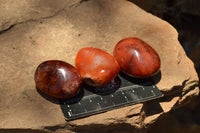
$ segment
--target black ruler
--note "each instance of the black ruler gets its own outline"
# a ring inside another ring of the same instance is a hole
[[[92,87],[84,85],[81,90],[79,94],[75,97],[62,102],[61,104],[61,108],[66,119],[67,120],[71,120],[80,118],[99,113],[103,112],[117,108],[130,105],[139,103],[158,98],[163,96],[163,95],[156,86],[151,79],[143,79],[145,80],[131,78],[123,74],[121,74],[114,80],[109,84],[103,87]]]

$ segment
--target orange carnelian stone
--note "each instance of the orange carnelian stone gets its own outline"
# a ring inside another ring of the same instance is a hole
[[[113,52],[114,56],[118,62],[120,66],[122,71],[127,74],[133,77],[143,78],[147,78],[156,74],[160,69],[160,60],[159,56],[155,50],[149,45],[145,42],[137,38],[127,38],[118,42],[118,43],[115,47]]]
[[[83,48],[77,53],[75,61],[75,64],[79,71],[81,75],[81,76],[86,83],[92,86],[103,86],[107,84],[113,80],[118,74],[120,70],[120,66],[119,65],[114,57],[108,53],[100,49],[90,47],[86,47],[84,48]]]
[[[81,84],[81,79],[80,74],[79,74],[77,69],[71,65],[65,62],[56,60],[51,60],[41,63],[37,68],[35,74],[35,79],[36,87],[43,92],[50,96],[57,98],[70,98],[74,96],[78,93],[80,84]]]

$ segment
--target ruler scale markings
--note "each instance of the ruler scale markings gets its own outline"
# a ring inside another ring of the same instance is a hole
[[[98,104],[100,103],[97,103],[98,107],[98,110],[101,109],[100,105]],[[82,113],[77,113],[76,115],[72,115],[74,116],[82,114],[84,114],[84,112]],[[153,97],[154,96],[150,96],[150,97],[143,98],[146,99]],[[119,105],[123,105],[125,103],[120,103],[122,104],[116,104]],[[137,100],[134,101],[137,102],[141,100],[139,99]],[[94,110],[92,111],[87,111],[90,112],[96,112]],[[110,107],[107,107],[104,109],[108,108]],[[116,106],[115,103],[114,106]],[[71,113],[70,116],[72,116]],[[111,107],[113,107],[112,105]],[[80,103],[79,104],[80,106]]]
[[[96,109],[100,110],[101,108],[100,104],[98,102],[97,104],[98,108]]]
[[[68,115],[71,117],[72,116],[70,112],[68,112]]]
[[[81,115],[79,114],[85,114],[85,112],[81,112],[83,113],[79,113],[71,116]],[[89,113],[94,112],[96,111],[94,110],[90,111],[88,111]],[[120,103],[122,104],[118,104],[118,107],[120,105],[124,105],[124,103]],[[106,107],[102,109],[107,109],[111,107]],[[146,99],[151,98],[153,96],[145,98]],[[136,102],[140,101],[140,99],[139,99],[134,102]],[[98,104],[98,103],[97,102],[97,104]],[[116,105],[115,104],[115,106],[116,106]],[[113,106],[112,105],[112,107],[113,107]]]
[[[151,90],[152,93],[155,97],[155,94],[153,90]]]
[[[75,119],[95,114],[103,112],[117,108],[142,102],[160,97],[162,96],[162,94],[155,85],[151,82],[147,82],[140,84],[135,84],[128,81],[128,82],[120,76],[120,80],[122,80],[122,84],[120,88],[114,91],[110,89],[103,87],[105,88],[97,88],[96,92],[94,93],[89,92],[88,90],[84,90],[84,95],[80,98],[75,98],[71,100],[77,101],[79,102],[72,102],[66,101],[63,105],[62,103],[61,108],[66,119],[69,120]],[[102,92],[107,90],[107,94],[105,93],[98,94],[98,92]],[[80,100],[75,100],[78,99]]]

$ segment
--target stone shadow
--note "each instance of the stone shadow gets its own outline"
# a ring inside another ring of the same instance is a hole
[[[115,79],[106,85],[101,87],[95,87],[84,84],[83,88],[95,94],[100,95],[108,95],[113,93],[119,89],[121,85],[121,81],[119,77],[117,76]]]
[[[81,86],[80,90],[77,95],[72,98],[69,99],[71,100],[67,99],[55,98],[46,94],[36,87],[38,93],[45,99],[53,103],[58,104],[64,104],[64,102],[68,102],[68,104],[71,104],[76,103],[80,101],[84,95],[84,91]]]
[[[154,85],[158,83],[161,79],[162,75],[161,76],[161,71],[160,71],[155,75],[149,78],[135,78],[130,76],[126,74],[121,71],[119,74],[122,78],[126,79],[126,80],[135,84],[141,84],[145,86],[148,85],[149,86],[150,85]]]

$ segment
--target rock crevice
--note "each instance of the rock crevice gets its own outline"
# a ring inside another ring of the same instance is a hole
[[[33,21],[39,22],[43,20],[48,19],[55,17],[61,13],[67,8],[70,8],[75,6],[76,7],[85,1],[88,1],[86,0],[78,0],[74,1],[75,3],[72,2],[72,3],[67,2],[67,4],[65,4],[63,8],[59,9],[55,12],[54,12],[51,14],[47,16],[43,16],[35,19],[30,18],[32,19],[26,19],[22,21],[18,21],[14,23],[10,22],[12,23],[5,21],[7,22],[2,22],[2,25],[0,22],[0,28],[2,27],[6,27],[8,28],[4,28],[0,29],[0,35],[10,30],[15,26],[21,24]],[[35,17],[34,15],[33,17]],[[7,25],[8,24],[10,25]]]
[[[187,57],[177,38],[178,35],[176,31],[170,24],[146,12],[130,2],[123,0],[107,1],[109,0],[90,0],[79,1],[63,0],[58,2],[53,0],[49,0],[49,4],[43,0],[38,0],[39,4],[30,0],[29,7],[32,7],[27,10],[24,1],[18,1],[18,5],[16,11],[23,7],[26,12],[19,12],[4,21],[0,20],[1,33],[0,36],[1,47],[0,52],[0,79],[1,83],[0,90],[0,127],[2,130],[19,129],[32,129],[40,131],[52,132],[71,131],[71,132],[92,131],[107,132],[105,131],[120,132],[124,131],[145,132],[147,128],[174,109],[181,107],[192,100],[199,94],[198,81],[199,80],[195,71],[193,63]],[[161,62],[161,72],[159,78],[156,83],[157,87],[163,92],[164,97],[160,99],[116,109],[95,115],[71,121],[65,121],[64,117],[59,104],[44,98],[37,92],[33,78],[36,67],[42,62],[48,60],[56,59],[65,61],[74,65],[75,56],[79,49],[85,47],[94,47],[102,49],[112,54],[114,47],[120,39],[129,37],[138,37],[145,41],[155,49],[160,56]],[[38,11],[38,16],[33,15],[27,18],[27,14],[31,10],[31,14]],[[0,16],[7,11],[4,9],[0,8]],[[5,0],[3,0],[9,8],[13,6]],[[1,28],[5,21],[8,28]]]

